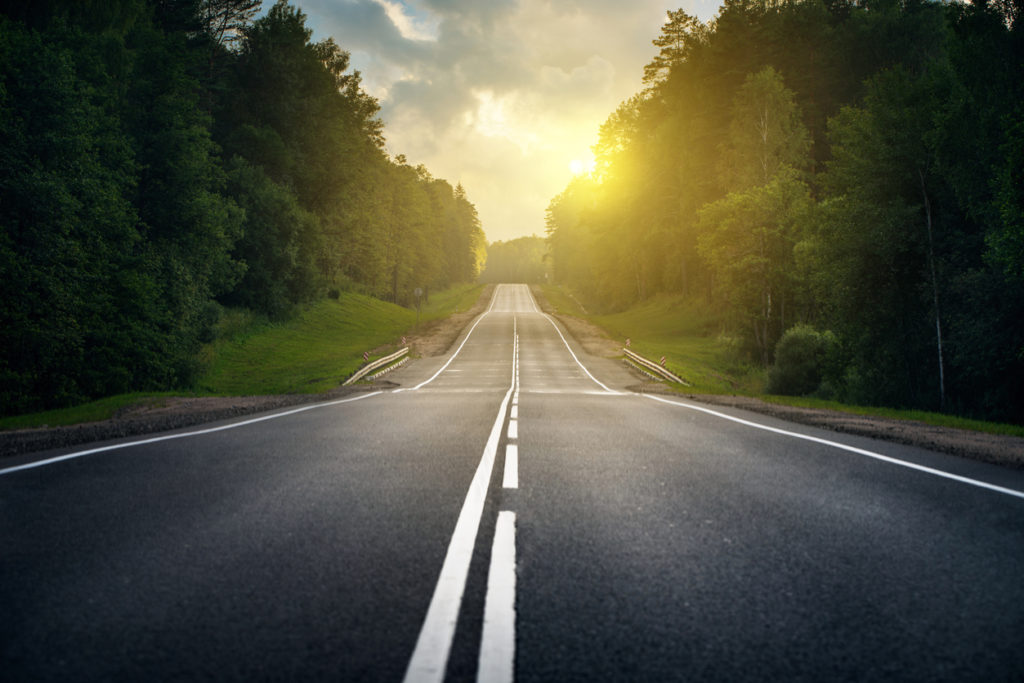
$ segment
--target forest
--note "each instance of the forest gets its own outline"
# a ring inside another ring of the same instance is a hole
[[[225,307],[243,307],[280,320],[305,302],[353,290],[408,305],[415,289],[434,290],[477,279],[487,251],[477,211],[462,189],[388,154],[377,101],[361,89],[360,74],[349,69],[349,55],[330,39],[313,42],[302,10],[281,0],[260,17],[260,0],[38,0],[3,4],[0,19],[0,401],[4,415],[55,407],[120,392],[189,387],[197,371],[197,351],[209,340]]]
[[[674,10],[653,42],[658,51],[644,70],[643,89],[618,107],[600,128],[594,173],[575,177],[549,204],[546,226],[553,279],[578,293],[595,310],[615,311],[667,292],[720,317],[724,338],[748,361],[771,369],[767,389],[774,393],[808,394],[855,403],[927,409],[1024,423],[1024,22],[1020,0],[963,3],[916,0],[727,0],[710,23]]]
[[[546,262],[547,250],[544,238],[534,235],[490,243],[487,248],[486,266],[480,277],[480,281],[486,283],[519,283],[538,284],[546,281],[547,269]]]

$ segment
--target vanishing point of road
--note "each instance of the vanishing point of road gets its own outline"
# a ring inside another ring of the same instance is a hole
[[[1024,679],[1024,473],[867,438],[840,435],[744,412],[626,390],[637,380],[617,361],[587,356],[553,319],[539,311],[527,286],[503,284],[446,357],[420,359],[388,376],[400,387],[158,435],[0,460],[0,681],[272,680],[279,681],[713,681],[836,680],[1007,681]]]

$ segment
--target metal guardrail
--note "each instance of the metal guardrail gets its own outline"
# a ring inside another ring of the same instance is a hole
[[[623,352],[627,359],[667,380],[689,386],[690,383],[674,374],[658,364],[645,358],[626,348],[622,348]]]
[[[399,359],[409,353],[409,347],[405,347],[394,353],[376,360],[366,365],[361,368],[343,383],[343,387],[349,385],[359,380],[372,371],[384,366]]]
[[[368,376],[368,380],[376,380],[401,367],[407,363],[411,358],[408,355],[399,361],[380,370]]]

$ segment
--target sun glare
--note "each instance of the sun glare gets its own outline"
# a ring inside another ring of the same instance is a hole
[[[586,160],[574,159],[569,162],[569,171],[575,176],[586,174],[593,172],[595,165],[595,163],[593,159]]]

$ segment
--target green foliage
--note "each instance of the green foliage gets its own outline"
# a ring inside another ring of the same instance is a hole
[[[361,91],[358,73],[347,73],[349,56],[330,39],[313,43],[302,12],[284,1],[275,3],[266,15],[245,28],[233,66],[236,93],[224,106],[220,128],[225,151],[244,161],[233,161],[231,195],[248,211],[247,227],[235,254],[249,269],[238,289],[222,298],[228,303],[253,306],[278,317],[297,304],[311,299],[326,287],[345,281],[360,283],[368,292],[400,304],[411,304],[414,289],[438,289],[477,278],[483,235],[476,211],[462,190],[430,176],[426,168],[409,166],[401,156],[391,161],[384,152],[377,102]]]
[[[836,332],[838,354],[828,385],[844,401],[930,408],[1024,422],[1024,258],[1020,104],[1024,99],[1024,75],[1016,4],[902,2],[822,3],[815,0],[768,4],[729,0],[706,26],[682,12],[672,13],[655,44],[660,50],[645,72],[645,91],[621,104],[601,128],[595,152],[597,170],[589,177],[575,179],[551,201],[546,222],[553,280],[585,295],[588,310],[620,311],[665,294],[682,296],[690,305],[720,312],[724,334],[766,367],[783,330],[801,321]]]
[[[475,281],[484,257],[484,238],[476,212],[463,191],[386,155],[377,102],[361,90],[359,74],[348,71],[349,56],[330,39],[313,43],[302,12],[282,0],[256,21],[257,0],[112,0],[50,0],[6,6],[0,11],[0,405],[5,414],[58,406],[112,393],[191,386],[199,368],[197,354],[221,316],[220,303],[250,307],[278,321],[331,288],[354,288],[408,303],[415,288],[437,291],[454,283]]]
[[[148,283],[132,255],[140,241],[134,209],[125,194],[135,185],[135,170],[129,142],[105,102],[107,91],[82,79],[73,65],[77,54],[96,59],[100,41],[56,26],[44,35],[0,17],[0,128],[0,191],[0,284],[0,405],[10,412],[72,401],[99,392],[121,389],[135,378],[136,369],[125,366],[122,357],[133,352],[131,337],[112,323],[119,315],[130,314],[135,302],[123,300],[117,293],[145,294]]]
[[[361,365],[363,350],[393,347],[400,336],[415,324],[416,312],[361,295],[346,293],[331,301],[325,300],[305,307],[300,314],[285,322],[272,323],[264,316],[247,309],[224,309],[215,326],[216,340],[204,348],[205,369],[198,384],[209,389],[184,395],[232,394],[242,395],[324,391],[337,386],[337,379],[346,377]],[[0,418],[0,430],[69,425],[108,419],[123,411],[134,408],[159,407],[182,392],[121,394],[63,409]],[[482,295],[483,286],[461,285],[435,294],[421,312],[421,322],[471,308]]]
[[[732,330],[748,340],[748,345],[763,362],[767,363],[772,349],[786,325],[787,315],[792,319],[797,299],[795,275],[794,245],[799,239],[802,221],[810,210],[811,200],[808,188],[791,173],[781,173],[765,185],[733,193],[702,208],[698,217],[702,233],[698,240],[698,248],[717,278],[716,296],[727,302]]]
[[[316,216],[303,209],[292,192],[271,180],[262,169],[236,158],[229,174],[229,191],[245,211],[244,234],[234,248],[235,257],[246,266],[239,286],[222,298],[226,304],[253,308],[279,318],[285,316],[295,304],[311,300],[317,291],[318,275],[313,261],[318,251],[319,222]]]
[[[769,65],[757,73],[749,75],[734,99],[723,175],[728,187],[739,189],[766,184],[785,169],[804,169],[809,163],[810,140],[792,91],[785,87],[781,74]]]
[[[1002,150],[1004,160],[993,182],[995,190],[994,203],[1000,218],[986,236],[987,244],[986,257],[1009,277],[1018,282],[1024,282],[1024,109],[1016,117],[1007,119],[1008,124]]]
[[[820,386],[825,375],[827,364],[836,353],[837,340],[830,331],[820,332],[807,324],[797,324],[786,331],[777,344],[775,351],[775,361],[769,373],[766,391],[771,394],[794,395],[806,395],[815,392]]]

